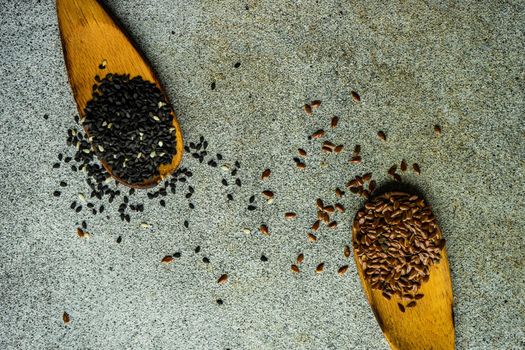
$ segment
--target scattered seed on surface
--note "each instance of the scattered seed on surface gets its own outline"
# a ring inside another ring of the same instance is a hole
[[[271,170],[269,169],[265,169],[267,170],[264,170],[261,176],[261,179],[264,180],[268,178],[271,174]]]
[[[353,156],[350,161],[353,164],[357,164],[361,163],[362,159],[361,156]]]
[[[252,231],[248,228],[244,228],[243,231],[245,234],[250,234],[251,232]]]
[[[320,220],[316,220],[318,221],[315,221],[311,228],[314,232],[318,230],[320,225]]]
[[[405,308],[401,303],[397,303],[398,307],[400,310],[400,311],[404,313],[405,312]]]
[[[285,218],[290,220],[291,219],[295,219],[297,216],[297,214],[293,212],[286,212],[285,214]]]
[[[388,174],[392,176],[394,175],[397,169],[397,165],[395,164],[391,166],[388,171]]]
[[[306,165],[305,163],[299,162],[300,163],[296,163],[296,166],[300,169],[305,169]]]
[[[171,263],[174,259],[172,256],[168,255],[162,258],[161,263],[167,264]]]
[[[308,233],[307,237],[308,239],[308,241],[313,242],[317,241],[317,237],[313,234],[312,233]]]
[[[76,232],[78,237],[82,238],[86,238],[90,235],[82,229],[81,228],[77,228]]]
[[[322,263],[319,263],[321,264],[318,264],[315,270],[316,273],[320,273],[324,271],[324,265],[326,264]]]
[[[325,135],[325,131],[321,129],[319,130],[318,130],[311,135],[312,138],[318,139],[324,136]]]
[[[344,148],[344,146],[343,145],[339,145],[334,148],[334,152],[337,154],[341,153]]]
[[[350,252],[350,247],[347,245],[346,244],[343,250],[343,254],[346,258],[350,257],[351,251]]]
[[[343,197],[345,193],[345,192],[340,189],[341,188],[336,188],[335,191],[336,196],[339,198]]]
[[[304,253],[303,255],[302,253],[298,255],[296,259],[296,263],[299,264],[301,264],[303,262],[304,258]]]
[[[424,296],[424,294],[416,294],[414,298],[417,300],[419,300],[423,298]]]
[[[211,263],[210,262],[209,258],[205,257],[203,257],[202,260],[203,263],[207,264]]]
[[[57,190],[53,192],[53,194],[55,197],[59,197],[61,194],[61,192]]]
[[[227,283],[228,279],[228,275],[226,274],[224,274],[220,276],[217,281],[218,284],[223,285],[226,283]]]
[[[259,229],[259,230],[262,234],[270,236],[268,235],[270,235],[268,227],[265,225],[261,225]]]
[[[319,197],[316,201],[317,208],[320,210],[323,210],[324,206],[324,203],[323,202]]]
[[[339,117],[335,116],[333,118],[332,116],[331,123],[331,128],[336,128],[338,124],[339,120]]]
[[[339,203],[336,203],[335,205],[335,209],[339,211],[340,213],[344,213],[345,211],[345,209],[343,205]]]
[[[375,189],[376,188],[376,184],[377,184],[375,180],[371,180],[369,184],[368,185],[368,189],[371,194]]]
[[[265,255],[261,255],[260,260],[264,262],[268,261],[268,259]]]
[[[250,211],[252,211],[256,210],[256,206],[252,205],[250,205],[246,208]]]
[[[180,258],[181,257],[181,253],[179,252],[175,252],[173,255],[174,258]]]
[[[62,316],[63,323],[67,325],[68,324],[70,323],[70,317],[68,313],[66,312],[64,312]]]
[[[440,126],[436,124],[435,126],[434,124],[434,131],[436,135],[440,135],[441,133],[441,128]]]
[[[266,190],[262,192],[263,195],[268,198],[272,198],[274,197],[274,193],[272,191]]]
[[[216,302],[218,305],[223,305],[223,303],[224,303],[222,299],[217,299]]]
[[[328,226],[328,227],[333,229],[337,228],[337,222],[335,221],[333,221],[329,223]]]
[[[383,131],[379,131],[377,134],[377,135],[382,141],[386,141],[386,135]]]
[[[307,154],[307,152],[303,149],[299,148],[298,150],[298,154],[301,156],[306,156]]]
[[[307,104],[306,103],[303,107],[304,112],[308,115],[312,115],[312,109],[311,105]]]
[[[312,109],[316,109],[320,107],[321,103],[321,101],[319,100],[315,100],[310,103],[312,104],[310,104]]]
[[[416,301],[413,301],[409,302],[406,306],[407,308],[411,308],[416,306],[417,302],[416,304]]]
[[[405,160],[406,159],[402,159],[402,160],[400,164],[400,170],[404,172],[407,170],[407,164]]]
[[[117,237],[116,242],[118,244],[120,244],[122,241],[122,236],[118,236],[120,237]]]
[[[351,94],[352,100],[357,103],[361,101],[360,95],[355,91],[352,91]]]
[[[421,170],[419,165],[416,163],[415,162],[412,166],[414,171],[417,175],[420,175],[421,174]]]
[[[297,265],[293,264],[291,266],[291,271],[295,273],[299,273],[300,271]]]
[[[345,265],[341,267],[338,270],[338,274],[341,276],[343,276],[347,271],[349,267],[348,265]]]

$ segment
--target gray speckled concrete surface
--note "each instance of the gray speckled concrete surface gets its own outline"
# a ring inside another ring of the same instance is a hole
[[[350,220],[362,202],[347,195],[342,202],[348,207],[336,231],[321,230],[317,244],[308,243],[305,237],[315,212],[314,201],[318,197],[334,202],[333,189],[359,173],[370,170],[381,184],[390,165],[403,159],[421,164],[422,176],[403,175],[405,181],[418,185],[430,199],[447,239],[453,281],[458,349],[523,349],[525,345],[524,262],[525,184],[525,9],[522,1],[298,1],[215,1],[121,0],[107,1],[147,55],[166,86],[188,141],[203,135],[210,141],[210,149],[222,153],[226,162],[241,161],[242,188],[229,187],[237,199],[227,203],[220,170],[200,165],[188,156],[183,161],[193,172],[196,210],[190,211],[182,194],[169,197],[166,209],[144,198],[146,211],[124,224],[115,215],[118,204],[107,207],[112,219],[76,214],[68,208],[78,192],[88,191],[83,177],[64,168],[52,170],[58,152],[71,153],[65,144],[66,130],[74,124],[75,107],[67,81],[55,16],[54,0],[0,1],[0,71],[3,77],[0,98],[0,349],[385,349],[389,348],[366,303],[351,259],[349,272],[343,279],[334,272],[348,261],[341,255],[343,245],[349,243]],[[326,128],[332,115],[341,116],[340,125],[326,138],[347,146],[339,156],[321,155],[318,142],[307,142],[306,135],[319,128]],[[256,212],[246,212],[247,197],[268,187],[277,192],[275,203],[268,205],[258,196]],[[308,150],[306,171],[295,169],[292,159],[298,146]],[[354,167],[347,163],[352,145],[362,144],[364,163]],[[311,118],[302,114],[301,105],[311,99],[322,99],[322,106]],[[87,219],[92,238],[84,241],[75,236],[76,222]],[[302,274],[292,275],[288,268],[299,251],[306,255]],[[161,257],[179,250],[183,256],[170,266],[159,264]],[[51,195],[62,178],[70,183],[59,200]],[[273,176],[264,185],[258,178],[265,167],[273,169]],[[266,238],[254,232],[265,221],[273,234]],[[296,221],[284,221],[282,212],[292,209],[300,215]],[[215,280],[224,271],[231,276],[228,284],[219,287]],[[326,262],[326,272],[317,276],[312,270],[321,261]],[[388,143],[380,143],[375,135],[380,128],[388,134]],[[362,103],[354,104],[349,95],[353,89],[362,95]],[[442,137],[434,137],[432,127],[436,122],[443,127]],[[72,322],[65,327],[60,316],[67,310]],[[141,220],[154,224],[150,230],[138,228]],[[211,265],[202,264],[201,256],[209,256]],[[181,225],[186,217],[191,222],[188,230]],[[242,232],[244,226],[255,230],[251,235]],[[265,263],[258,259],[263,252],[270,260]],[[197,244],[203,248],[200,254],[192,252]],[[225,299],[222,307],[214,303],[217,298]],[[122,234],[122,244],[114,242]]]

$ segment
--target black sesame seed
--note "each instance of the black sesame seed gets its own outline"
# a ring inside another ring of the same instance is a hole
[[[116,243],[120,244],[122,240],[122,237],[120,236],[116,239]]]
[[[215,90],[216,86],[215,80],[213,83],[212,81],[210,88],[211,86],[211,90]]]
[[[61,187],[67,187],[67,183],[63,181],[61,181],[60,184]]]
[[[220,154],[216,154],[216,156],[218,160],[222,160],[223,158],[224,157]]]
[[[189,207],[190,209],[194,209],[195,207],[196,206],[192,203],[189,203]]]
[[[61,192],[57,190],[58,191],[54,191],[53,194],[55,197],[59,197],[61,194]]]
[[[233,199],[234,201],[234,198],[232,194],[228,194],[227,196],[228,200],[232,201]]]
[[[63,157],[62,153],[59,153],[57,157],[59,158],[57,159],[61,161]]]
[[[71,209],[75,209],[76,205],[77,205],[76,201],[73,201],[70,206]]]
[[[105,209],[104,205],[100,205],[99,209],[99,213],[103,213]]]
[[[124,196],[123,198],[123,202],[127,204],[129,201],[129,200],[128,196]]]
[[[268,261],[268,259],[265,255],[261,255],[260,260],[264,262]]]
[[[189,227],[189,223],[186,219],[184,222],[184,225],[187,229]]]
[[[222,183],[224,186],[228,186],[228,183],[226,179],[222,179]]]
[[[239,169],[233,169],[231,172],[231,176],[235,176],[237,174],[238,170]]]
[[[176,258],[180,258],[181,257],[181,253],[179,252],[177,252],[173,254],[173,257]]]
[[[82,210],[82,206],[80,204],[76,209],[75,211],[78,213]]]
[[[247,208],[248,210],[253,211],[257,208],[256,207],[252,205],[249,205]]]
[[[201,247],[200,246],[196,246],[194,251],[196,252],[194,253],[199,253],[201,249]]]
[[[48,120],[49,117],[48,114],[44,114],[44,116],[43,116],[45,120]]]
[[[134,188],[130,188],[129,192],[128,193],[130,196],[134,194],[135,193],[135,189]]]
[[[236,185],[240,187],[241,187],[241,181],[238,177],[235,181]]]
[[[69,163],[72,159],[71,157],[65,157],[64,160],[65,163]]]
[[[235,167],[240,168],[240,164],[239,161],[235,161],[234,165],[235,163]]]
[[[83,229],[87,229],[87,225],[86,221],[82,221],[81,225]]]
[[[53,163],[53,168],[58,169],[56,168],[60,168],[60,163],[55,163],[54,165]]]
[[[188,199],[191,198],[193,194],[194,193],[188,193],[184,196]]]
[[[209,258],[205,257],[203,257],[202,261],[204,261],[202,262],[206,264],[210,263],[210,262]]]
[[[164,200],[160,200],[159,203],[162,207],[165,207],[166,206],[166,202]]]
[[[94,208],[94,204],[90,202],[91,203],[87,203],[87,207],[90,208]]]
[[[249,199],[249,203],[253,203],[255,200],[255,195],[252,195]]]

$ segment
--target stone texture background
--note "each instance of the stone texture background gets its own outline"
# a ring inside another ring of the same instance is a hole
[[[362,292],[353,261],[342,257],[342,245],[350,243],[350,221],[363,201],[346,196],[343,201],[348,211],[338,218],[339,229],[321,231],[316,245],[305,241],[318,196],[334,203],[333,189],[357,174],[372,170],[379,183],[387,182],[386,169],[403,158],[421,164],[422,176],[404,175],[403,180],[421,188],[433,205],[446,238],[454,283],[457,349],[523,349],[525,345],[524,264],[525,178],[525,64],[525,10],[523,1],[251,1],[112,0],[106,2],[132,34],[164,82],[188,141],[203,135],[210,141],[210,149],[223,154],[226,162],[241,161],[243,187],[234,189],[235,201],[227,203],[220,170],[201,165],[186,155],[183,165],[192,168],[195,210],[191,211],[182,195],[169,197],[166,209],[140,195],[148,209],[125,224],[114,215],[118,205],[108,206],[109,219],[71,212],[69,204],[79,192],[88,191],[82,174],[52,169],[57,153],[72,153],[65,144],[66,129],[74,125],[75,105],[67,82],[53,0],[0,1],[0,72],[3,77],[0,100],[0,349],[388,349]],[[319,143],[306,140],[307,134],[327,126],[332,115],[341,116],[340,126],[326,138],[347,147],[339,156],[321,154]],[[246,212],[247,198],[268,187],[277,193],[275,202],[269,206],[257,195],[257,212]],[[306,171],[297,170],[292,160],[299,146],[308,150]],[[362,144],[363,165],[348,165],[351,149],[355,143]],[[288,268],[300,251],[306,254],[302,274],[292,275]],[[76,223],[87,219],[92,239],[80,240],[75,234]],[[305,116],[300,107],[311,99],[323,100],[314,116]],[[183,256],[170,266],[160,265],[161,257],[179,250]],[[61,178],[70,183],[59,199],[51,196]],[[264,238],[254,230],[265,221],[273,235]],[[224,271],[230,274],[230,283],[219,287],[215,280]],[[259,180],[260,172],[268,166],[274,173],[265,184]],[[285,221],[282,213],[292,209],[300,215],[296,221]],[[336,274],[337,267],[349,262],[349,272],[343,279]],[[379,129],[388,133],[388,143],[381,143],[375,135]],[[353,89],[361,94],[362,102],[355,105],[349,95]],[[324,260],[327,271],[317,276],[312,270]],[[71,315],[71,323],[65,327],[60,317],[65,310]],[[432,128],[435,123],[442,125],[443,135],[436,138]],[[146,231],[138,226],[143,220],[154,226]],[[201,263],[202,255],[211,258],[211,265]],[[191,221],[189,230],[181,226],[184,219]],[[254,229],[251,235],[243,233],[244,226]],[[192,252],[197,244],[203,248],[200,254]],[[259,260],[262,253],[270,259],[264,263]]]

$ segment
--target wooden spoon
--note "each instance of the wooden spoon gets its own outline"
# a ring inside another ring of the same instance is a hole
[[[440,262],[431,266],[429,280],[422,285],[418,292],[425,295],[422,299],[418,300],[416,306],[412,308],[407,308],[403,313],[398,306],[398,302],[407,305],[406,301],[395,295],[389,300],[382,295],[382,291],[372,288],[364,276],[363,268],[354,250],[354,257],[361,283],[377,321],[392,349],[397,350],[445,350],[454,349],[455,339],[455,332],[452,287],[446,249],[442,249]],[[356,234],[356,225],[352,227],[352,238],[354,241]]]
[[[132,77],[140,76],[145,80],[155,83],[167,100],[164,90],[147,61],[140,53],[133,42],[120,27],[105,8],[97,0],[57,0],[57,14],[65,60],[70,82],[80,116],[84,117],[84,109],[91,98],[95,75],[103,76],[107,73],[128,74]],[[114,175],[107,163],[103,161],[100,162],[112,177],[129,187],[142,188],[152,187],[175,170],[181,162],[183,151],[183,142],[181,129],[173,111],[173,126],[176,131],[176,152],[170,164],[159,166],[159,175],[151,178],[141,183],[130,183]],[[107,66],[103,71],[99,67],[103,62]],[[89,132],[85,130],[88,137]]]

